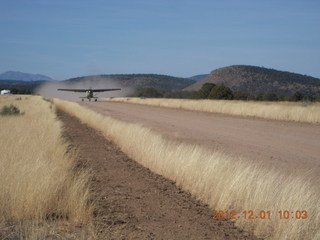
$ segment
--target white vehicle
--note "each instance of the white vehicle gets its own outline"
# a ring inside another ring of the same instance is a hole
[[[9,90],[1,90],[1,95],[7,94],[11,94],[11,91]]]

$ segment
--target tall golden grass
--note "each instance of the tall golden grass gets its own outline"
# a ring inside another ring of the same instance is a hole
[[[140,98],[108,98],[107,101],[113,101],[126,102],[172,108],[179,108],[189,110],[202,111],[207,112],[228,114],[232,115],[250,117],[256,117],[268,119],[290,121],[313,123],[320,123],[320,103],[304,103],[282,102],[265,102],[243,101],[217,100],[198,100],[176,99],[170,99],[148,98],[144,99]]]
[[[257,236],[269,239],[320,239],[320,193],[318,176],[316,173],[306,172],[284,173],[277,168],[267,169],[257,161],[251,161],[222,152],[208,149],[204,147],[167,139],[161,135],[137,124],[125,123],[100,114],[74,103],[55,99],[54,103],[60,108],[77,117],[90,126],[104,133],[106,137],[111,139],[121,147],[124,152],[141,164],[155,172],[175,181],[178,185],[209,205],[212,209],[224,211],[233,210],[240,212],[253,210],[257,216],[261,211],[271,211],[271,219],[244,219],[243,214],[236,215],[242,217],[236,220],[237,226],[254,232]],[[308,219],[280,219],[279,210],[293,212],[306,210],[308,214]]]
[[[0,108],[12,104],[18,107],[24,114],[16,116],[0,116],[0,219],[1,227],[13,225],[20,229],[19,238],[24,239],[43,239],[43,228],[37,227],[46,223],[51,223],[58,219],[68,222],[72,226],[90,224],[92,207],[88,204],[89,196],[89,174],[84,170],[74,171],[75,161],[75,154],[66,154],[67,148],[61,137],[61,123],[56,119],[54,105],[35,96],[0,96]]]

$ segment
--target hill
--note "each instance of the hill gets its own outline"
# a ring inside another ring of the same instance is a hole
[[[71,83],[82,83],[89,82],[93,85],[101,85],[109,83],[122,86],[120,87],[141,88],[151,87],[171,90],[179,90],[184,88],[194,83],[196,81],[189,79],[185,78],[181,78],[164,75],[152,74],[116,74],[114,75],[96,75],[81,77],[74,78],[63,81],[63,82],[68,84]]]
[[[0,80],[10,80],[27,81],[33,81],[48,80],[52,80],[51,78],[45,75],[37,74],[35,74],[25,73],[17,71],[8,71],[1,74],[0,75]]]
[[[299,92],[305,95],[314,96],[320,96],[320,79],[309,76],[288,72],[260,67],[243,65],[234,65],[231,66],[220,68],[211,72],[209,76],[185,88],[184,90],[199,90],[204,83],[212,83],[229,87],[234,91],[242,91],[254,94],[265,93],[275,93],[273,94],[288,96],[294,94],[295,92]]]
[[[200,75],[196,75],[189,78],[190,79],[194,80],[195,81],[199,81],[207,77],[209,74],[202,74]]]

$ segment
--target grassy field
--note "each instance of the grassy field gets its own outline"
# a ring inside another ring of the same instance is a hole
[[[285,173],[275,167],[271,169],[264,168],[263,164],[234,156],[223,152],[206,149],[205,147],[192,145],[187,143],[170,140],[140,125],[125,123],[97,113],[74,103],[55,99],[54,104],[77,117],[90,126],[104,133],[106,137],[111,139],[121,147],[124,152],[141,164],[155,172],[175,181],[177,185],[190,192],[199,199],[208,204],[213,209],[220,211],[236,211],[240,218],[235,220],[237,226],[254,232],[257,236],[269,239],[320,239],[320,195],[319,182],[317,173],[298,171],[294,173]],[[255,216],[259,215],[263,211],[270,211],[270,219],[249,219],[244,217],[243,211],[253,211]],[[281,218],[279,211],[289,211],[294,216],[287,219]],[[301,219],[300,213],[307,213],[306,219]]]
[[[140,98],[108,98],[107,101],[117,101],[165,107],[208,112],[219,113],[248,117],[256,117],[268,119],[290,121],[313,123],[320,123],[320,105],[319,103],[273,102],[238,101],[222,100],[197,100],[175,99],[170,99],[148,98],[144,99]]]
[[[40,97],[28,96],[6,95],[8,96],[0,96],[0,142],[0,239],[43,239],[47,237],[54,239],[63,239],[76,236],[77,239],[87,239],[91,237],[90,228],[92,206],[88,203],[89,191],[88,184],[90,175],[84,170],[75,170],[75,153],[67,153],[67,146],[61,138],[61,125],[56,119],[54,106]],[[4,114],[3,110],[15,107],[21,111],[16,114]],[[82,227],[75,235],[72,229]]]

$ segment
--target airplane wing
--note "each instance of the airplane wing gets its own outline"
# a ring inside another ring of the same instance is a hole
[[[122,90],[119,88],[115,89],[92,89],[93,92],[100,92],[109,91],[113,91]]]
[[[85,92],[89,90],[90,89],[56,89],[59,91],[65,91],[80,92]]]
[[[111,91],[122,90],[119,88],[115,89],[56,89],[59,91],[65,91],[80,92],[85,92],[89,91],[96,92],[100,92]]]

